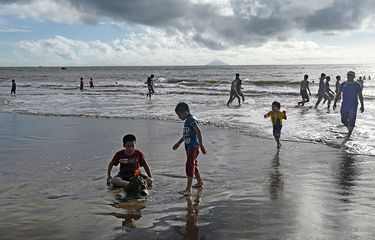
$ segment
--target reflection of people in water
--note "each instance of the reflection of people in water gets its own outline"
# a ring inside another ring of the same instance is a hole
[[[282,175],[279,170],[280,163],[279,161],[279,157],[280,149],[277,149],[277,150],[272,161],[272,168],[270,174],[269,185],[269,189],[271,197],[271,199],[278,199],[278,193],[282,191],[283,189],[283,184]]]
[[[352,155],[344,153],[342,159],[340,166],[340,171],[338,177],[338,183],[340,187],[342,190],[340,194],[344,196],[348,196],[352,195],[352,191],[354,186],[355,186],[355,179],[357,174],[357,170],[355,165],[355,161]],[[343,201],[347,201],[350,199],[343,199]]]
[[[196,195],[193,201],[191,196],[189,196],[185,197],[187,204],[186,224],[185,228],[185,232],[180,231],[180,234],[184,236],[183,240],[198,240],[199,238],[199,228],[198,219],[199,209],[199,205],[201,201],[201,197],[203,189],[204,188],[199,188],[197,191]]]
[[[119,218],[123,219],[122,223],[122,227],[131,228],[135,228],[136,226],[135,222],[141,218],[141,209],[145,208],[145,199],[139,199],[130,201],[125,202],[121,202],[112,204],[111,205],[119,210],[118,212],[114,212],[110,213],[117,218]]]

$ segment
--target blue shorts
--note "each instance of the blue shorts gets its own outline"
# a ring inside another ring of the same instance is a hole
[[[281,137],[281,133],[282,125],[278,124],[275,124],[273,127],[273,134],[274,138],[279,138]]]
[[[114,177],[119,177],[123,180],[125,181],[129,181],[131,177],[135,176],[132,174],[120,173],[118,174]],[[140,175],[143,179],[147,179],[148,177],[145,175],[141,173]]]
[[[341,122],[347,127],[355,127],[356,118],[357,114],[357,108],[354,108],[350,109],[341,109],[340,114],[341,112]]]

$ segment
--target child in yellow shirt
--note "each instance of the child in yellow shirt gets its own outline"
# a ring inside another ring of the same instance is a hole
[[[279,102],[275,101],[272,104],[272,111],[271,111],[264,115],[264,118],[266,118],[270,117],[273,125],[273,135],[277,143],[277,148],[280,148],[281,144],[280,145],[280,140],[282,125],[282,121],[283,119],[287,120],[286,111],[280,112],[280,110],[281,106]]]

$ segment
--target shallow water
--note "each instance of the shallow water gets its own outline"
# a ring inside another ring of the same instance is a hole
[[[207,124],[235,129],[248,135],[266,138],[272,137],[271,121],[263,119],[263,115],[270,110],[271,103],[276,100],[281,102],[282,109],[287,111],[288,118],[283,127],[283,139],[312,142],[322,142],[334,147],[339,146],[346,131],[340,121],[339,110],[328,111],[322,106],[317,110],[311,108],[316,100],[318,78],[323,71],[332,77],[331,88],[335,85],[334,76],[341,75],[344,81],[347,70],[354,70],[359,75],[373,75],[373,80],[365,82],[364,94],[365,102],[365,112],[358,115],[358,122],[351,141],[347,142],[344,147],[345,151],[352,153],[375,156],[375,126],[374,122],[375,100],[375,67],[370,65],[296,65],[294,66],[260,66],[178,67],[77,67],[64,70],[57,68],[0,68],[0,111],[45,115],[94,116],[121,118],[163,119],[176,120],[174,109],[177,102],[182,101],[188,102],[193,112]],[[231,80],[237,71],[241,74],[246,102],[241,108],[236,107],[236,103],[230,108],[226,107]],[[311,100],[304,108],[296,107],[299,97],[299,84],[305,73],[310,75],[312,95]],[[147,88],[144,82],[152,72],[157,77],[155,84],[156,93],[151,101],[146,100],[145,95]],[[80,92],[78,84],[80,76],[84,78],[87,86],[88,78],[93,77],[96,88]],[[18,93],[16,97],[9,96],[11,78],[15,78],[18,85]]]
[[[374,157],[348,154],[341,150],[319,144],[284,142],[282,149],[278,151],[273,140],[251,137],[239,134],[231,130],[202,126],[205,142],[209,152],[208,156],[200,156],[200,168],[206,184],[202,191],[195,191],[191,198],[180,197],[176,192],[185,186],[184,169],[185,156],[183,149],[173,152],[170,148],[179,137],[182,123],[158,121],[34,116],[0,113],[0,153],[1,159],[0,180],[0,235],[2,239],[188,239],[374,239],[375,233],[372,224],[375,220],[374,199]],[[105,183],[107,166],[114,153],[121,148],[121,137],[131,131],[138,137],[137,146],[143,150],[157,182],[146,199],[126,200],[122,191],[109,189]]]

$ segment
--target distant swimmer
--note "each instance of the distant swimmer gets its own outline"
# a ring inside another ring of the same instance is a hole
[[[322,73],[320,78],[319,85],[318,95],[318,99],[315,105],[315,108],[317,108],[323,98],[327,100],[329,100],[329,107],[330,105],[331,98],[327,95],[325,88],[326,88],[324,80],[326,78],[326,74]]]
[[[368,79],[369,80],[371,80],[371,76],[369,74]]]
[[[83,91],[84,89],[84,82],[82,76],[80,79],[80,91]]]
[[[280,148],[281,146],[280,141],[282,126],[282,121],[287,119],[286,112],[287,111],[280,112],[280,110],[281,106],[279,102],[275,101],[272,104],[272,111],[269,112],[264,115],[264,118],[266,118],[270,117],[272,122],[273,128],[273,135],[277,143],[277,148]]]
[[[12,79],[11,94],[12,96],[12,94],[16,94],[16,84],[14,79]]]
[[[366,76],[363,76],[363,80],[366,80]]]
[[[152,95],[155,91],[154,90],[154,85],[153,80],[154,76],[152,73],[149,78],[148,76],[146,83],[148,88],[148,93],[145,95],[151,99],[151,93]]]
[[[336,108],[336,104],[339,98],[338,95],[342,93],[342,103],[340,112],[341,114],[341,122],[346,126],[348,130],[347,139],[349,139],[352,133],[355,126],[356,121],[358,102],[358,98],[361,104],[360,111],[362,114],[364,111],[364,103],[362,93],[362,89],[358,82],[354,81],[355,74],[352,70],[347,73],[347,82],[342,83],[340,86],[339,92],[334,102],[333,107],[334,111]]]
[[[238,73],[235,74],[235,79],[237,80],[236,89],[236,90],[238,94],[238,95],[242,97],[242,98],[243,103],[245,100],[244,95],[242,91],[243,87],[242,89],[242,80],[239,78],[240,74]]]
[[[304,103],[309,102],[309,94],[311,97],[311,93],[309,87],[308,75],[304,75],[304,79],[302,82],[301,80],[300,93],[302,97],[302,101],[297,103],[300,105],[304,106]]]
[[[328,102],[328,109],[330,109],[330,104],[333,99],[334,101],[334,94],[335,94],[330,88],[330,76],[326,76],[326,80],[325,87],[326,95],[328,96],[328,100],[327,98],[324,99],[323,104],[324,105],[327,100]]]
[[[341,78],[338,74],[338,76],[336,76],[336,81],[335,90],[336,98],[338,94],[338,100],[341,100],[341,95],[339,94],[340,90],[339,91],[340,87],[341,83],[340,84]]]
[[[93,80],[91,77],[89,83],[90,88],[94,88],[94,85]]]
[[[233,98],[237,98],[238,99],[239,107],[241,104],[241,99],[239,93],[237,91],[237,86],[239,82],[237,77],[232,81],[231,86],[230,97],[227,103],[227,106],[229,106],[229,104],[235,99]]]

